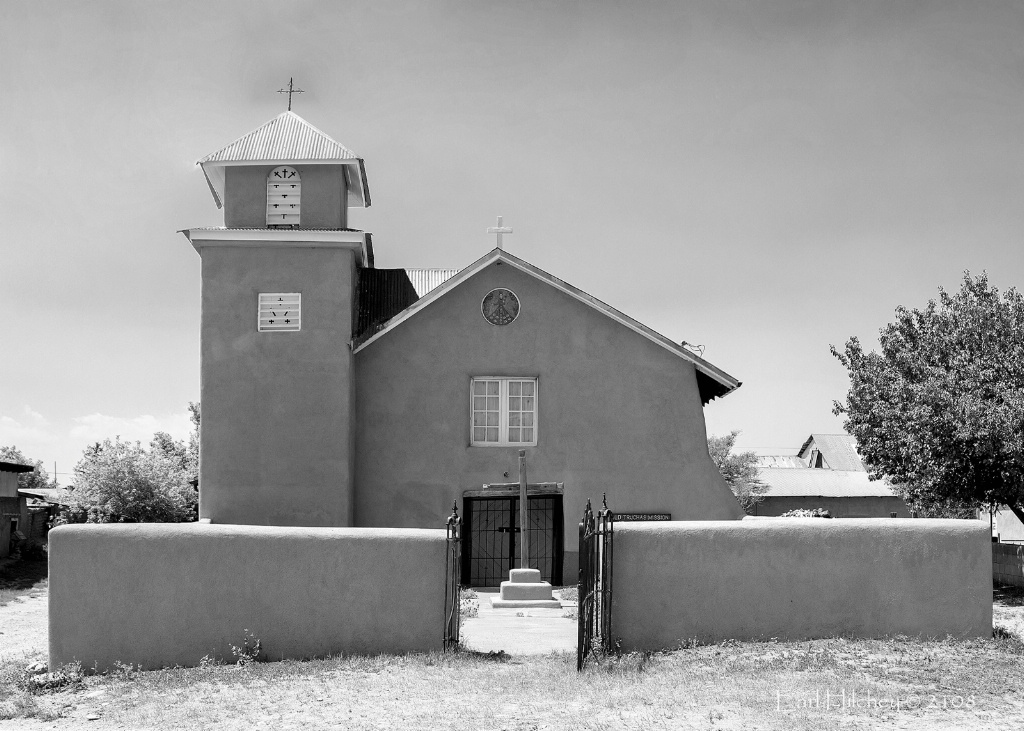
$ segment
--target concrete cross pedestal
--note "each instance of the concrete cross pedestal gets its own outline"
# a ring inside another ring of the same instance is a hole
[[[558,600],[553,598],[551,583],[541,580],[541,575],[539,569],[519,568],[510,570],[510,579],[501,583],[499,596],[491,599],[492,607],[497,608],[560,608],[561,604]]]

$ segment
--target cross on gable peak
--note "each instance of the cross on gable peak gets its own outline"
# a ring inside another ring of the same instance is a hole
[[[502,250],[503,246],[502,238],[503,234],[513,234],[513,228],[503,226],[503,216],[497,216],[497,225],[494,227],[488,227],[486,231],[489,234],[495,234],[497,238],[497,248]]]

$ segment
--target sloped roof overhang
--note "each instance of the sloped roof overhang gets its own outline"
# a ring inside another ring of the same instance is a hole
[[[496,248],[447,280],[392,318],[382,327],[364,339],[353,341],[353,352],[357,353],[382,337],[399,325],[493,263],[500,261],[550,285],[610,318],[693,365],[696,370],[702,403],[706,404],[714,398],[724,396],[741,386],[741,382],[687,349],[600,300],[502,249]]]
[[[178,231],[186,237],[198,253],[202,254],[202,249],[209,247],[246,247],[253,248],[271,246],[280,246],[302,248],[353,248],[358,252],[357,265],[365,267],[373,267],[372,237],[370,233],[353,229],[268,229],[213,227],[199,227]]]
[[[364,161],[351,151],[291,111],[287,111],[215,152],[200,159],[197,164],[201,166],[218,208],[223,207],[226,166],[324,164],[344,166],[348,193],[347,206],[352,207],[370,207],[370,199]]]

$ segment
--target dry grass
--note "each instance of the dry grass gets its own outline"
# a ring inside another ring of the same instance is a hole
[[[289,728],[338,727],[350,729],[495,729],[732,728],[795,729],[891,727],[896,721],[904,728],[983,728],[1002,720],[1004,729],[1024,724],[1024,703],[1018,691],[1024,679],[1024,645],[1012,636],[982,641],[926,641],[904,638],[856,641],[837,639],[795,643],[727,643],[654,654],[631,654],[594,663],[584,674],[576,674],[574,654],[523,659],[475,654],[346,657],[318,660],[137,672],[125,667],[110,675],[87,677],[81,686],[35,694],[25,689],[23,664],[0,666],[0,718],[30,718],[73,725],[94,714],[92,727],[169,728]]]
[[[261,729],[316,728],[375,729],[755,729],[999,729],[1024,727],[1024,643],[1000,621],[997,637],[990,640],[926,640],[901,637],[881,640],[832,639],[803,642],[726,642],[718,645],[683,647],[671,652],[604,658],[577,675],[574,655],[520,658],[474,653],[332,658],[302,662],[252,663],[243,667],[209,664],[196,668],[139,672],[125,666],[108,675],[90,676],[53,690],[30,690],[24,660],[0,662],[0,719],[17,719],[18,728],[73,728],[90,719],[89,728]],[[1024,615],[1024,590],[998,590],[994,608],[1010,617]]]

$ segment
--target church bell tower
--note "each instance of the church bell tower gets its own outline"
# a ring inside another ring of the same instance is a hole
[[[311,526],[347,526],[353,524],[354,399],[352,337],[357,270],[374,266],[370,233],[348,229],[348,208],[370,206],[363,160],[290,110],[199,161],[217,206],[224,210],[224,227],[191,228],[183,232],[202,258],[200,518],[216,523]]]

